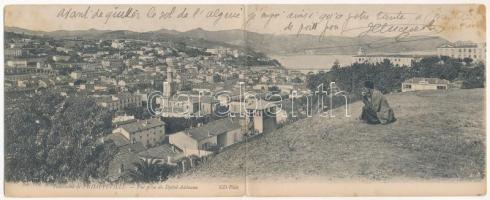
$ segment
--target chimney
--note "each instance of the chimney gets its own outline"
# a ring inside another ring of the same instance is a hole
[[[167,156],[167,164],[170,164],[171,162],[171,157],[169,156]]]
[[[208,135],[209,138],[211,135],[209,131],[208,132],[207,136]]]
[[[172,151],[175,152],[176,150],[175,151],[175,146],[174,145],[170,146],[172,147]]]

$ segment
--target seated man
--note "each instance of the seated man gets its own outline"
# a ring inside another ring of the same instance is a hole
[[[381,92],[375,89],[373,82],[369,81],[365,81],[362,93],[362,100],[364,104],[360,118],[362,120],[367,123],[372,124],[387,124],[396,121],[393,110],[389,106],[388,102]]]

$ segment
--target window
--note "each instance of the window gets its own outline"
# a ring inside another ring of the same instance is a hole
[[[445,90],[446,88],[446,86],[437,86],[437,90]]]
[[[404,87],[406,89],[411,89],[411,85],[409,84],[405,84]]]

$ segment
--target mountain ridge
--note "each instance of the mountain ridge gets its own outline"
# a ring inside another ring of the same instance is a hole
[[[432,51],[442,44],[450,43],[445,39],[437,36],[433,37],[409,37],[402,41],[396,38],[391,37],[373,36],[366,36],[362,38],[357,37],[337,36],[328,36],[320,38],[319,36],[308,34],[302,34],[298,35],[288,34],[281,35],[266,33],[260,33],[239,29],[210,31],[201,28],[197,28],[186,31],[179,31],[162,28],[157,30],[151,31],[139,32],[127,30],[102,30],[96,29],[74,30],[38,31],[15,27],[5,27],[5,32],[22,32],[27,34],[42,35],[49,35],[57,37],[78,37],[85,38],[122,39],[129,38],[156,39],[166,38],[172,40],[184,41],[193,39],[245,47],[249,47],[257,51],[269,54],[289,54],[293,53],[298,54],[356,54],[359,48],[363,48],[372,53],[397,53],[411,51]]]

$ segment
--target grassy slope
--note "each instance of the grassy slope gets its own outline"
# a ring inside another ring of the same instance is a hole
[[[430,92],[401,93],[389,95],[387,97],[398,119],[395,123],[383,126],[363,124],[356,120],[362,106],[359,101],[351,106],[352,118],[346,118],[343,114],[345,108],[340,108],[335,111],[337,118],[324,118],[317,116],[301,120],[276,131],[232,147],[210,159],[205,163],[184,174],[180,178],[189,179],[209,177],[243,177],[247,167],[247,177],[251,180],[271,178],[282,178],[319,177],[330,179],[361,179],[380,180],[400,178],[405,179],[454,179],[477,180],[484,177],[485,155],[484,100],[484,89],[461,90]]]

